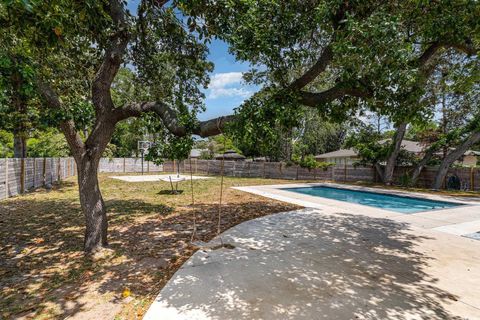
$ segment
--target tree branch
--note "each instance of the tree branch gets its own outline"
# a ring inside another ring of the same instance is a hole
[[[317,107],[321,104],[327,103],[344,96],[350,96],[364,98],[368,98],[372,96],[371,92],[357,88],[347,88],[340,86],[336,86],[329,89],[318,93],[314,93],[303,91],[300,92],[300,101],[303,105],[311,107]]]
[[[423,69],[430,61],[440,49],[452,48],[464,53],[468,55],[473,55],[477,54],[478,50],[467,41],[464,43],[455,43],[439,41],[435,41],[435,42],[429,45],[421,55],[421,56],[413,62]]]
[[[307,71],[300,77],[294,81],[289,85],[289,89],[296,90],[300,90],[316,79],[322,72],[324,72],[327,67],[333,58],[333,53],[331,48],[329,44],[329,46],[325,47],[322,53],[316,63]]]
[[[105,112],[113,108],[113,103],[110,90],[112,83],[121,65],[125,51],[129,41],[128,25],[127,23],[125,10],[121,2],[117,0],[111,0],[109,3],[109,14],[118,29],[115,34],[112,35],[109,46],[106,50],[102,63],[96,73],[92,86],[92,100],[97,114]]]
[[[161,119],[168,131],[177,136],[184,136],[190,133],[198,135],[202,137],[207,137],[222,134],[226,124],[234,120],[234,116],[232,115],[220,117],[204,121],[197,122],[197,123],[191,132],[187,132],[187,128],[178,122],[179,117],[177,112],[167,104],[162,102],[143,102],[129,105],[123,108],[114,109],[114,118],[116,122],[132,117],[138,117],[142,114],[148,112],[155,112]]]
[[[79,159],[83,154],[85,150],[85,146],[82,139],[76,130],[75,126],[75,122],[71,119],[60,122],[59,127],[63,133],[66,139],[72,153],[76,159]],[[56,94],[51,87],[44,83],[37,80],[37,86],[46,103],[46,106],[51,109],[64,109],[60,99]]]

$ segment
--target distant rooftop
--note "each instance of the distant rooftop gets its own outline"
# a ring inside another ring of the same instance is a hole
[[[331,158],[350,157],[354,157],[358,156],[358,154],[355,150],[351,149],[341,149],[339,150],[322,154],[318,155],[315,156],[316,159],[327,158]]]
[[[419,142],[409,140],[405,140],[405,138],[402,142],[402,147],[407,151],[415,153],[420,153],[424,151],[425,147],[425,145]],[[391,139],[384,139],[379,141],[380,144],[383,144],[391,141]]]
[[[242,160],[246,159],[246,157],[238,153],[233,150],[228,150],[223,153],[224,154],[215,155],[215,159],[219,160],[223,159],[228,160]]]
[[[357,157],[359,154],[353,149],[340,149],[338,150],[314,156],[317,159],[336,158]],[[407,151],[417,154],[424,152],[426,145],[419,142],[408,140],[402,140],[402,148]],[[463,154],[467,156],[470,155],[476,156],[480,156],[480,151],[468,150]],[[380,144],[384,144],[392,140],[390,139],[384,139],[379,141]]]
[[[202,152],[206,152],[209,150],[205,149],[192,149],[190,153],[190,157],[195,158],[197,158],[201,156]]]

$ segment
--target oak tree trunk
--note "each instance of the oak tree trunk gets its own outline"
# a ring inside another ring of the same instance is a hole
[[[27,143],[25,125],[23,115],[27,114],[27,99],[23,93],[22,87],[24,83],[22,76],[19,72],[15,72],[11,75],[11,79],[13,86],[13,94],[10,102],[14,109],[17,114],[22,115],[22,117],[18,117],[15,121],[14,134],[14,158],[27,158],[27,150],[26,141]]]
[[[15,133],[14,136],[14,158],[26,158],[27,156],[27,143],[26,145],[27,140],[24,135],[24,134],[19,133]]]
[[[393,144],[391,152],[387,160],[386,166],[384,171],[383,180],[386,185],[391,185],[393,182],[393,175],[397,159],[400,152],[402,143],[407,127],[407,123],[402,123],[397,126],[395,134],[393,138],[392,144]]]
[[[433,183],[432,188],[436,190],[440,189],[446,176],[451,165],[458,159],[473,145],[480,141],[480,131],[478,131],[473,133],[457,148],[451,152],[445,157],[440,165]]]
[[[430,161],[437,150],[436,148],[431,148],[426,151],[426,152],[424,156],[417,165],[414,169],[411,176],[411,180],[410,182],[411,186],[415,186],[420,175],[422,171],[428,162]]]
[[[375,163],[374,166],[375,169],[381,182],[384,182],[384,170],[380,164],[379,163]]]
[[[86,253],[92,253],[107,246],[108,245],[107,236],[108,223],[105,204],[100,190],[97,175],[99,160],[95,158],[91,159],[86,155],[77,161],[79,190],[81,207],[85,218],[86,230],[85,228],[84,249]]]

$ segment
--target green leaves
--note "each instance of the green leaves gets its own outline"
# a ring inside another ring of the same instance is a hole
[[[164,159],[175,160],[182,160],[187,159],[193,146],[193,140],[191,136],[181,137],[177,137],[170,134],[164,141],[160,141],[153,144],[151,148],[150,148],[146,157],[147,160],[152,161],[157,164],[162,164]]]

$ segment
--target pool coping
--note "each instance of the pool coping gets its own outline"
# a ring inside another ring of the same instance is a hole
[[[468,199],[458,199],[458,197],[388,189],[384,189],[361,186],[322,182],[320,183],[301,183],[283,184],[237,187],[231,187],[234,189],[293,204],[305,207],[320,209],[331,212],[339,212],[353,214],[359,214],[377,218],[385,218],[394,220],[400,222],[408,223],[416,227],[427,229],[431,229],[456,235],[462,235],[480,231],[480,198]],[[350,190],[371,192],[381,194],[437,201],[456,203],[464,205],[451,208],[443,208],[413,213],[401,213],[360,204],[320,197],[299,193],[284,189],[311,187],[317,187],[319,186],[331,187]]]

